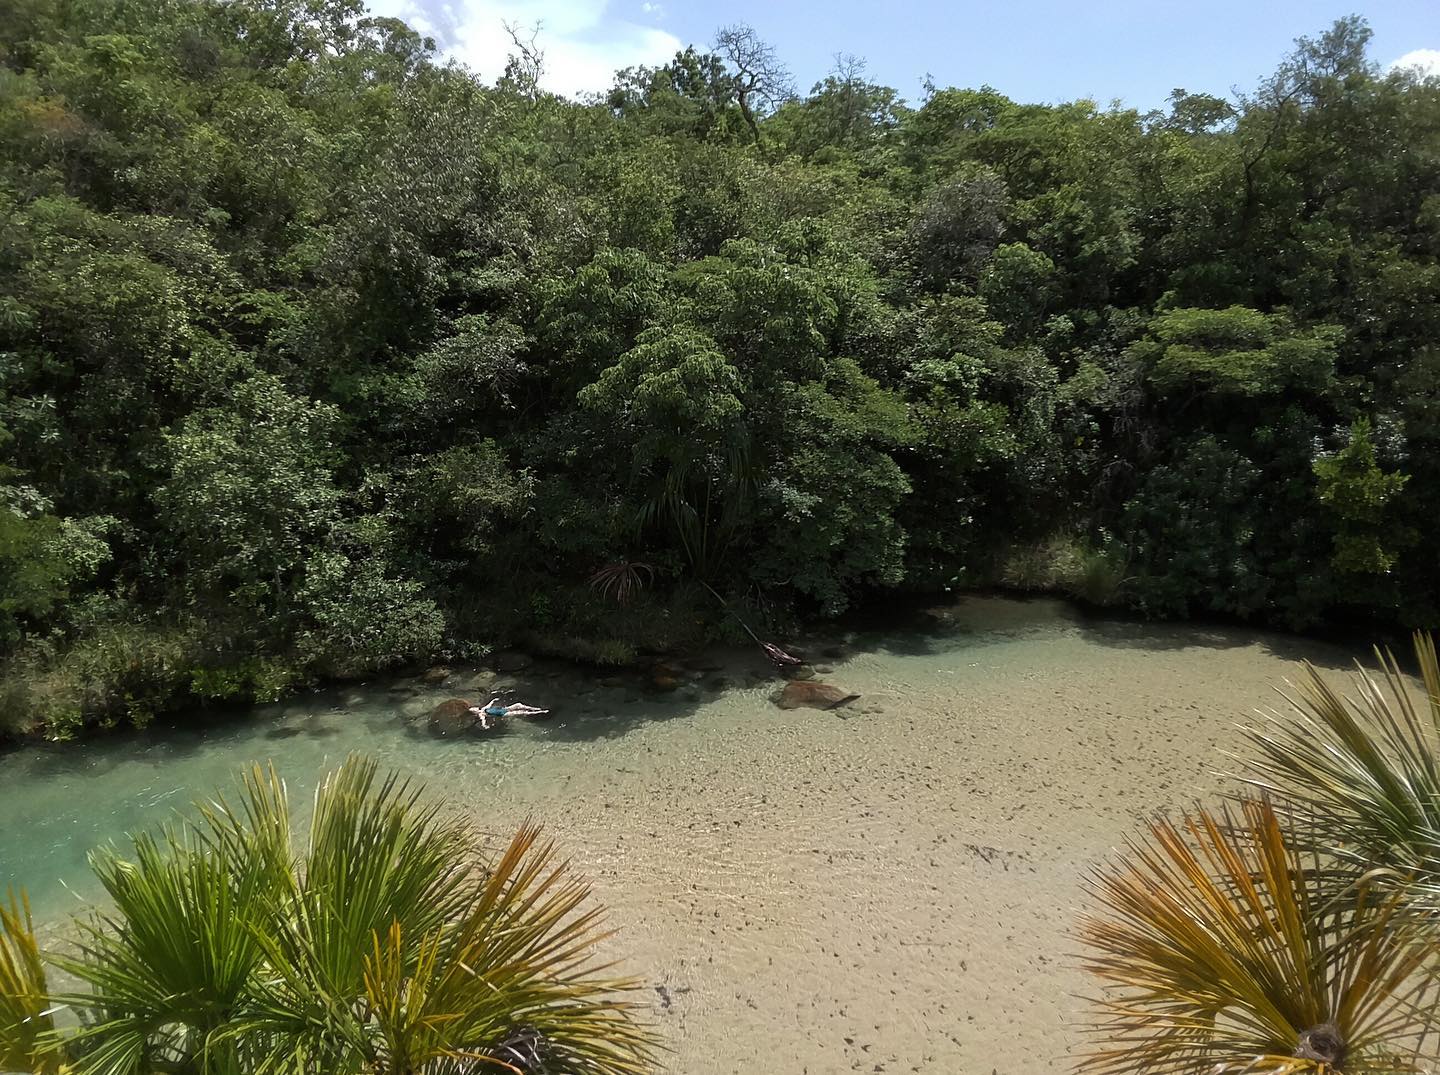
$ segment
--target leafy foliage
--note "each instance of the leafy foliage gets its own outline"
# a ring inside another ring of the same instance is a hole
[[[1348,443],[1334,454],[1316,459],[1315,466],[1318,499],[1341,520],[1334,539],[1335,549],[1332,561],[1338,572],[1384,574],[1394,566],[1398,555],[1385,546],[1409,543],[1413,537],[1387,517],[1387,508],[1403,490],[1409,478],[1405,473],[1386,473],[1377,465],[1369,420],[1360,419],[1352,426]]]
[[[256,698],[315,677],[402,665],[531,629],[623,650],[676,644],[695,616],[639,616],[585,584],[599,562],[655,564],[646,600],[678,612],[696,575],[729,597],[752,594],[782,617],[835,613],[877,593],[1005,581],[1007,566],[1049,549],[1063,561],[1024,570],[1150,615],[1234,615],[1301,627],[1338,619],[1410,627],[1440,624],[1440,571],[1415,536],[1440,508],[1440,230],[1440,89],[1369,62],[1364,21],[1349,18],[1297,45],[1254,90],[1225,99],[1178,89],[1164,111],[1023,103],[992,88],[933,87],[909,103],[846,55],[804,96],[757,29],[736,24],[660,66],[618,72],[609,93],[578,103],[543,92],[544,40],[516,32],[516,59],[494,85],[436,60],[432,41],[351,1],[134,0],[118,15],[93,5],[17,0],[0,65],[0,638],[8,727],[60,735],[209,698]],[[1083,587],[1071,552],[1098,549]],[[714,605],[701,629],[727,630]]]
[[[352,758],[321,784],[303,848],[292,847],[292,819],[284,786],[273,773],[256,769],[246,778],[238,805],[214,802],[196,820],[134,838],[128,852],[105,848],[91,857],[110,902],[83,925],[77,953],[55,960],[86,988],[59,998],[85,1014],[82,1027],[58,1039],[37,1006],[50,1002],[38,957],[21,911],[0,917],[0,1040],[18,1064],[56,1071],[62,1048],[73,1056],[74,1070],[105,1075],[147,1071],[425,1073],[444,1075],[542,1058],[544,1065],[597,1075],[626,1075],[649,1070],[653,1041],[624,996],[634,983],[608,976],[593,954],[604,934],[587,890],[527,824],[483,873],[473,870],[476,849],[464,829],[443,819],[415,790],[369,761]]]
[[[1108,989],[1090,1029],[1098,1040],[1079,1065],[1084,1072],[1261,1072],[1279,1075],[1424,1071],[1423,1037],[1435,1015],[1421,1003],[1435,965],[1432,947],[1395,922],[1397,904],[1360,887],[1333,903],[1322,871],[1288,843],[1273,807],[1253,799],[1242,804],[1240,817],[1199,811],[1178,824],[1164,819],[1151,823],[1148,839],[1131,843],[1123,863],[1099,874],[1094,885],[1101,911],[1081,924],[1088,950],[1084,966]]]

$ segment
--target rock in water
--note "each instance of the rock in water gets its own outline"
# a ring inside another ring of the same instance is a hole
[[[788,682],[775,701],[780,708],[789,709],[807,707],[827,710],[837,708],[857,699],[861,696],[838,687],[813,680],[796,680]]]
[[[657,663],[650,671],[650,686],[655,690],[663,692],[674,691],[680,686],[682,671],[672,666],[662,663]]]
[[[502,674],[511,674],[523,671],[533,663],[529,655],[519,651],[510,650],[497,653],[494,658],[495,669]]]
[[[424,672],[421,677],[423,682],[430,685],[437,685],[441,683],[451,675],[450,669],[443,666],[434,666]]]
[[[477,722],[477,716],[469,711],[473,708],[473,703],[459,698],[452,698],[438,704],[431,712],[428,721],[428,727],[433,733],[443,736],[459,735],[469,731]]]

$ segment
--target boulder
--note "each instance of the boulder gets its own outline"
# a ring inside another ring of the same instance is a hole
[[[438,685],[451,676],[451,669],[441,666],[434,666],[425,671],[420,678],[425,683],[431,685]]]
[[[495,667],[498,672],[507,674],[520,672],[532,665],[532,657],[522,652],[514,650],[508,650],[496,654],[494,660]]]
[[[664,663],[656,663],[649,671],[649,683],[653,690],[665,692],[675,691],[680,685],[685,671],[672,665]]]
[[[836,686],[813,680],[794,680],[787,683],[776,699],[776,703],[780,708],[787,709],[806,707],[826,710],[835,709],[857,699],[861,696]]]
[[[443,736],[459,735],[469,731],[477,722],[477,716],[470,711],[475,703],[459,698],[451,698],[436,705],[431,711],[428,720],[428,727],[433,733]]]

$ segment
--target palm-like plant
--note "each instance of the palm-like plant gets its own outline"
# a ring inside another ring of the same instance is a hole
[[[1273,1075],[1389,1075],[1414,1070],[1430,1014],[1419,1004],[1429,983],[1430,950],[1397,922],[1395,901],[1356,888],[1342,901],[1331,900],[1322,873],[1287,842],[1275,812],[1267,802],[1243,801],[1239,817],[1198,812],[1177,824],[1161,819],[1150,826],[1149,840],[1133,842],[1123,864],[1097,874],[1094,887],[1103,912],[1082,921],[1082,937],[1089,949],[1083,966],[1106,987],[1089,1028],[1101,1042],[1080,1061],[1080,1071],[1103,1075],[1251,1072]]]
[[[614,600],[624,606],[649,582],[655,577],[653,565],[637,561],[617,561],[601,566],[590,576],[589,585],[598,593]]]
[[[105,850],[92,860],[115,907],[85,924],[79,954],[58,961],[89,988],[66,998],[86,1019],[74,1041],[78,1071],[109,1075],[151,1072],[407,1075],[453,1075],[484,1070],[541,1071],[543,1063],[583,1075],[628,1075],[647,1070],[654,1043],[623,996],[635,983],[608,977],[592,956],[602,934],[597,910],[585,909],[589,892],[526,825],[488,871],[472,870],[477,851],[464,828],[444,820],[401,779],[380,774],[375,763],[352,758],[320,786],[305,846],[292,848],[286,790],[273,773],[256,770],[246,779],[237,808],[220,801],[204,809],[198,821],[133,841],[133,855]]]
[[[1408,884],[1410,894],[1430,914],[1440,910],[1440,665],[1432,638],[1416,633],[1414,648],[1426,695],[1424,705],[1418,705],[1392,653],[1377,650],[1382,682],[1357,665],[1355,698],[1341,695],[1308,663],[1300,683],[1285,695],[1289,712],[1267,712],[1265,725],[1247,730],[1259,756],[1242,759],[1247,782],[1277,797],[1301,836],[1359,872],[1381,870]]]
[[[52,1075],[60,1070],[60,1054],[53,1044],[53,1024],[49,1011],[49,995],[45,970],[34,934],[28,902],[12,893],[7,904],[0,905],[0,1071],[31,1071],[39,1075]]]

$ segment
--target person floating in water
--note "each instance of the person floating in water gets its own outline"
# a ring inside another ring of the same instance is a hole
[[[531,717],[549,714],[548,709],[534,707],[521,703],[505,704],[497,697],[492,699],[482,707],[472,707],[471,712],[476,713],[481,729],[489,730],[497,725],[500,719],[513,715]]]

